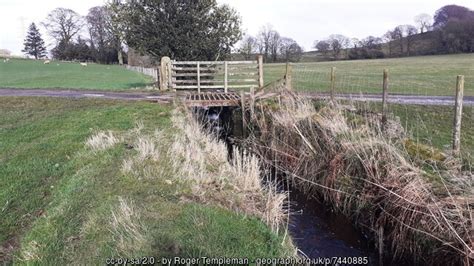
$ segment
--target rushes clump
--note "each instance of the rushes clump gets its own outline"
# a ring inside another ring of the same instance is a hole
[[[438,162],[429,167],[412,158],[403,145],[405,138],[388,137],[373,121],[356,125],[350,124],[344,109],[332,104],[316,109],[314,104],[291,95],[287,95],[281,101],[281,107],[276,111],[259,113],[253,122],[259,130],[251,138],[249,145],[269,164],[285,174],[299,188],[306,193],[320,195],[336,209],[351,217],[375,239],[382,239],[376,242],[395,258],[405,258],[411,255],[417,263],[429,265],[472,265],[474,261],[474,226],[473,221],[474,195],[472,173],[463,172]],[[256,109],[265,110],[264,102],[261,107]]]

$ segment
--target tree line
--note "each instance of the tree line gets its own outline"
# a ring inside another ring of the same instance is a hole
[[[415,25],[400,25],[388,31],[382,36],[378,37],[370,36],[360,40],[356,38],[350,38],[340,34],[334,34],[325,39],[315,41],[313,47],[323,55],[327,59],[368,59],[388,57],[395,57],[416,55],[454,53],[467,53],[474,52],[474,11],[462,6],[452,5],[447,5],[437,10],[432,18],[429,14],[420,14],[414,18]]]
[[[139,53],[152,56],[155,60],[167,55],[176,60],[223,60],[229,58],[233,51],[250,60],[256,53],[263,54],[265,62],[300,61],[304,50],[294,39],[282,36],[270,25],[263,26],[256,36],[242,33],[240,16],[235,9],[225,4],[218,4],[216,0],[185,1],[177,0],[136,1],[113,0],[106,5],[91,8],[85,17],[70,9],[62,8],[53,9],[41,24],[55,41],[51,54],[55,59],[68,60],[95,61],[101,63],[123,63],[124,59],[123,47],[130,48]],[[315,41],[313,47],[327,59],[350,59],[407,56],[425,53],[453,53],[474,51],[474,11],[461,6],[449,5],[438,9],[433,17],[423,13],[415,17],[415,25],[400,25],[388,31],[381,37],[369,36],[362,39],[350,38],[340,34],[333,34],[322,40]],[[47,50],[37,27],[33,22],[29,28],[24,44],[26,54],[39,58],[46,56]],[[421,48],[419,43],[429,43],[430,49]],[[234,51],[234,46],[240,41],[239,46]]]
[[[282,36],[270,25],[262,27],[256,38],[255,36],[246,34],[242,40],[237,51],[247,60],[254,58],[255,54],[262,54],[263,56],[264,62],[276,62],[280,61],[287,62],[296,62],[300,60],[303,53],[303,49],[296,41],[291,38]]]

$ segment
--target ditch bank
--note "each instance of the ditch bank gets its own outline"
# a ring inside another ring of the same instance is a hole
[[[290,215],[285,228],[289,233],[301,256],[310,259],[341,257],[357,258],[368,262],[372,265],[378,265],[378,258],[366,235],[356,228],[347,217],[334,211],[323,203],[320,199],[305,194],[287,180],[285,176],[269,164],[262,177],[262,182],[267,185],[276,183],[276,190],[280,193],[288,194],[288,200],[286,210]],[[247,140],[243,138],[242,114],[240,109],[228,107],[215,107],[211,108],[194,108],[194,117],[209,131],[213,133],[226,143],[230,161],[235,148],[244,148]]]
[[[283,190],[289,192],[290,198],[288,210],[291,214],[287,227],[302,255],[312,258],[323,256],[367,256],[372,264],[392,265],[402,263],[406,265],[472,265],[474,256],[472,213],[474,202],[472,195],[472,173],[462,172],[455,167],[456,158],[447,158],[442,161],[414,158],[405,147],[406,138],[394,121],[390,120],[382,132],[377,114],[363,114],[347,110],[352,109],[325,103],[316,104],[287,95],[277,102],[269,100],[258,103],[252,117],[246,114],[248,128],[247,137],[243,139],[241,114],[238,109],[210,109],[201,111],[199,116],[209,127],[214,128],[221,138],[227,141],[229,151],[236,145],[257,154],[269,170],[263,179],[274,178]]]

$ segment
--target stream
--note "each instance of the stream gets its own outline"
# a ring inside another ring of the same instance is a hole
[[[378,259],[377,254],[374,248],[370,246],[366,236],[354,227],[350,220],[344,216],[331,211],[331,209],[315,198],[309,198],[304,194],[293,188],[288,188],[284,185],[279,185],[282,191],[289,191],[290,218],[288,230],[297,248],[301,251],[302,255],[310,259],[339,257],[344,258],[350,257],[367,258],[369,263],[363,265],[378,265]],[[234,143],[233,139],[242,136],[242,125],[240,117],[235,115],[231,107],[214,107],[210,108],[199,108],[195,109],[195,117],[209,130],[214,133],[227,144],[229,155],[231,157]],[[285,182],[283,177],[278,176],[274,178],[281,184]],[[349,264],[341,263],[340,265],[351,265]]]

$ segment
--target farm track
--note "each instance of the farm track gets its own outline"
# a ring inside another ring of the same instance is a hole
[[[22,89],[0,88],[0,96],[35,97],[49,97],[72,98],[100,98],[122,100],[139,100],[152,101],[160,103],[171,103],[175,97],[175,93],[164,93],[128,92],[93,91],[58,89]],[[389,102],[399,104],[432,105],[454,105],[454,97],[448,96],[431,96],[415,95],[393,94],[389,98]],[[344,100],[367,101],[379,102],[382,100],[381,95],[373,94],[335,94],[336,99]],[[304,97],[313,99],[320,98],[329,98],[329,93],[300,92],[298,94]],[[464,96],[464,105],[474,106],[474,96]],[[177,96],[184,95],[184,93]]]

